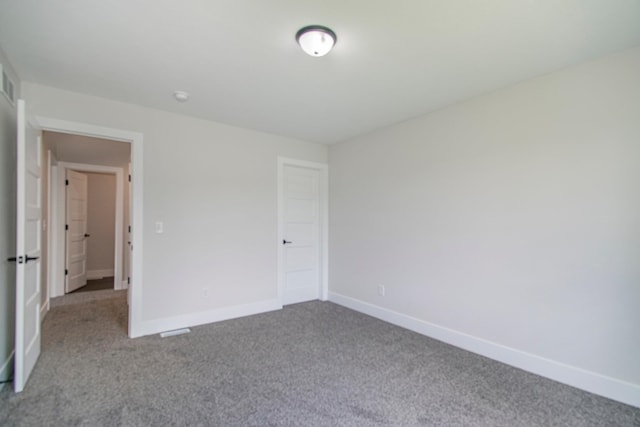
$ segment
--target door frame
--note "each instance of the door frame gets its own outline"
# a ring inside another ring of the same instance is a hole
[[[291,166],[315,170],[319,172],[319,189],[320,237],[319,241],[320,267],[320,300],[325,302],[328,298],[328,188],[328,165],[324,163],[313,162],[278,156],[277,163],[277,171],[278,225],[277,229],[278,237],[277,241],[278,253],[278,259],[277,278],[278,286],[277,295],[280,306],[283,306],[284,298],[285,278],[284,269],[284,247],[281,243],[284,238],[284,214],[285,210],[284,201],[284,170],[285,166]]]
[[[115,175],[116,183],[115,207],[114,272],[114,290],[126,289],[123,278],[124,234],[124,172],[123,168],[106,166],[74,163],[59,161],[57,165],[58,169],[56,187],[60,190],[65,189],[66,170],[73,170],[78,172],[101,173]],[[57,197],[51,198],[53,212],[56,212],[56,223],[49,225],[57,231],[52,237],[52,243],[58,248],[65,247],[64,251],[55,251],[55,256],[49,258],[58,266],[64,265],[68,255],[66,245],[61,245],[58,239],[65,235],[64,230],[64,224],[66,220],[66,191],[58,191]],[[65,281],[64,271],[58,271],[54,281],[50,283],[49,290],[50,294],[58,296],[64,295]]]
[[[129,313],[128,336],[132,338],[143,336],[142,319],[143,275],[143,230],[142,226],[143,222],[143,141],[144,137],[142,133],[75,122],[40,116],[35,116],[36,127],[41,130],[93,137],[131,143],[131,174],[132,190],[130,194],[130,207],[132,214],[130,221],[132,227],[131,240],[131,257],[129,293]],[[53,227],[48,227],[50,232]]]

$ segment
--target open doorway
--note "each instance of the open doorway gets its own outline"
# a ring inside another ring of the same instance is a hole
[[[121,175],[122,191],[128,191],[127,197],[116,197],[129,203],[116,211],[128,215],[122,224],[121,242],[126,242],[128,249],[121,260],[122,268],[126,268],[128,289],[126,295],[128,306],[128,334],[131,339],[145,334],[141,315],[142,293],[142,268],[143,246],[142,233],[143,205],[143,134],[131,131],[45,117],[37,116],[32,119],[42,134],[62,134],[68,139],[89,137],[91,141],[98,140],[120,143],[119,147],[126,149],[126,157],[130,162],[125,166],[103,166],[105,159],[110,157],[101,149],[111,145],[89,144],[91,149],[66,151],[57,144],[55,150],[50,145],[42,144],[43,154],[47,169],[45,175],[47,182],[43,183],[42,194],[48,199],[44,202],[42,215],[46,215],[47,222],[43,223],[42,244],[46,249],[46,256],[42,258],[43,267],[41,318],[46,314],[54,288],[59,289],[64,286],[64,263],[54,262],[54,256],[64,254],[64,224],[54,202],[64,191],[63,167],[65,162],[60,159],[66,159],[76,169],[81,169],[87,165],[104,169],[92,172],[114,172],[105,168],[117,168],[116,176]],[[84,157],[80,159],[66,155],[77,155],[82,152]],[[120,269],[114,265],[114,277]],[[124,243],[116,244],[116,248],[122,248]]]
[[[47,257],[49,290],[50,297],[58,297],[72,292],[87,285],[87,280],[113,277],[113,290],[126,289],[129,275],[127,259],[130,253],[128,246],[130,225],[130,195],[124,177],[129,168],[131,153],[129,143],[65,133],[45,131],[43,135],[43,146],[50,160],[49,217],[51,244],[49,245],[51,256]]]
[[[65,294],[103,290],[117,290],[126,287],[126,283],[122,283],[122,277],[127,277],[128,273],[125,269],[116,268],[116,261],[124,258],[122,254],[127,252],[124,246],[120,251],[116,250],[116,239],[116,235],[123,231],[116,229],[117,207],[117,174],[79,171],[66,167],[65,188],[65,224],[66,228],[65,263]],[[116,280],[116,272],[120,273]]]
[[[135,209],[131,200],[134,194],[132,184],[132,153],[141,149],[141,135],[132,133],[92,127],[88,133],[83,125],[40,118],[42,130],[43,175],[47,178],[42,190],[44,220],[42,237],[44,250],[42,274],[42,317],[50,307],[51,299],[71,293],[74,289],[69,288],[69,277],[76,272],[71,269],[69,248],[80,246],[87,257],[81,269],[84,276],[83,282],[75,288],[97,289],[109,282],[108,288],[112,290],[129,289],[126,300],[129,304],[129,321],[128,336],[134,337],[136,313],[135,307],[139,302],[138,294],[129,285],[134,277],[140,277],[131,267],[138,264],[133,260],[133,217],[139,214],[140,205]],[[89,220],[82,229],[81,239],[68,239],[72,211],[77,208],[67,202],[68,173],[82,174],[87,180],[89,200],[85,200],[85,215]],[[120,132],[133,137],[120,139]],[[91,136],[103,134],[106,138]],[[95,285],[92,280],[104,282]],[[115,134],[114,140],[107,138]]]

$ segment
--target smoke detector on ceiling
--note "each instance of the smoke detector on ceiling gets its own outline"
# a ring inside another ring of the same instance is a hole
[[[179,91],[179,90],[174,92],[174,97],[177,101],[182,102],[186,102],[189,98],[189,93],[185,91]]]

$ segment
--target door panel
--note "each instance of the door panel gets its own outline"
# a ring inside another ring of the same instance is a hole
[[[14,388],[17,393],[23,390],[40,354],[40,309],[41,203],[40,193],[41,189],[41,164],[40,133],[27,123],[24,100],[18,100],[17,107],[18,138],[17,139],[17,234],[16,249],[17,257],[16,282],[16,325],[15,348]]]
[[[305,247],[290,247],[287,251],[287,262],[288,272],[290,273],[298,271],[310,271],[314,274],[317,261],[317,257],[314,248],[310,246]]]
[[[287,212],[288,225],[295,225],[296,223],[305,224],[313,224],[317,210],[317,201],[312,199],[308,200],[302,199],[295,199],[288,195],[286,210]]]
[[[87,220],[88,175],[71,170],[67,170],[66,179],[67,179],[66,192],[66,223],[68,227],[66,234],[66,267],[67,271],[65,291],[67,293],[71,292],[87,284],[86,268],[87,248],[86,240]]]
[[[303,224],[305,223],[291,223],[287,224],[285,233],[288,239],[295,241],[299,244],[304,243],[312,243],[314,238],[315,231],[313,222]]]
[[[320,174],[318,170],[288,165],[284,165],[283,176],[282,202],[283,210],[282,215],[284,244],[283,263],[283,304],[289,304],[317,299],[320,297],[321,278],[320,251]]]

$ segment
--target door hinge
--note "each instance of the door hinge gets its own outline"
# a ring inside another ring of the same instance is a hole
[[[127,277],[127,284],[128,284],[132,283],[130,281],[130,277]]]
[[[131,226],[128,226],[128,231],[130,234],[132,229]]]
[[[128,176],[128,181],[131,182],[132,180],[130,173]]]
[[[69,228],[68,224],[65,224],[65,230],[69,230]]]
[[[68,275],[68,269],[65,269],[65,276]]]
[[[69,185],[69,181],[67,178],[65,181],[65,185],[68,186]]]

